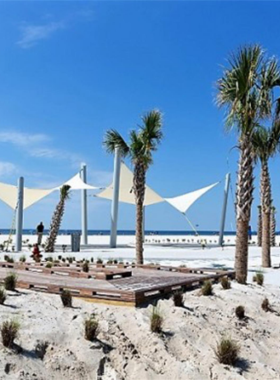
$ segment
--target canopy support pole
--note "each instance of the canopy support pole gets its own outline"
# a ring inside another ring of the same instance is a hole
[[[121,153],[119,147],[116,147],[115,150],[114,164],[113,185],[113,197],[111,207],[111,225],[110,244],[110,248],[116,248],[117,242],[117,229],[118,217],[119,195],[120,179],[121,157]]]
[[[18,180],[18,201],[16,213],[16,230],[15,251],[19,253],[22,249],[22,238],[23,218],[23,208],[24,188],[24,179],[25,178],[21,177]]]
[[[81,189],[81,220],[82,240],[82,244],[87,245],[88,243],[88,226],[87,205],[87,190],[83,189],[82,191]],[[85,163],[81,164],[80,176],[84,183],[87,183],[87,167]]]
[[[220,228],[219,239],[219,243],[218,241],[219,246],[222,246],[223,244],[224,232],[226,216],[227,206],[228,196],[229,192],[230,178],[230,173],[227,173],[226,175],[224,193],[224,197],[222,213]]]

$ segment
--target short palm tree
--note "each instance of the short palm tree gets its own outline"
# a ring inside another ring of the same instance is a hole
[[[50,227],[49,235],[47,239],[45,248],[45,252],[54,252],[55,246],[55,244],[60,227],[64,212],[65,208],[65,203],[68,198],[69,200],[70,194],[70,186],[68,185],[63,185],[60,190],[60,200],[56,207],[56,208],[53,215]]]
[[[268,166],[269,159],[279,151],[280,141],[280,123],[277,118],[272,128],[259,127],[254,131],[252,140],[255,159],[260,161],[261,167],[261,181],[260,185],[261,201],[262,223],[262,267],[271,267],[270,243],[271,229],[270,223],[271,221],[271,209],[272,205],[271,188],[271,183],[269,171],[269,164]]]
[[[163,137],[162,130],[162,115],[160,111],[156,110],[152,110],[142,117],[142,126],[137,130],[132,130],[130,133],[130,139],[128,144],[116,130],[110,130],[106,132],[104,140],[105,149],[110,153],[114,152],[116,147],[119,148],[123,157],[129,156],[134,167],[133,184],[133,190],[135,198],[136,210],[136,259],[138,264],[143,264],[143,232],[142,228],[143,224],[143,209],[145,196],[146,178],[146,173],[153,161],[152,154],[157,148]]]
[[[277,62],[275,59],[266,60],[263,49],[258,45],[251,45],[240,48],[236,54],[232,54],[228,60],[228,66],[225,70],[217,85],[218,89],[217,101],[218,105],[226,107],[226,123],[227,129],[237,129],[238,135],[238,145],[240,154],[239,158],[237,182],[236,197],[236,227],[237,231],[235,261],[236,278],[239,283],[246,283],[247,278],[248,260],[248,230],[251,214],[251,207],[253,199],[253,157],[252,134],[258,126],[260,121],[270,116],[273,100],[272,91],[273,87],[279,84],[280,79]]]

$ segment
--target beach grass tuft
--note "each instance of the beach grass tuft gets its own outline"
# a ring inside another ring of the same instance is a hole
[[[5,289],[4,288],[0,288],[0,304],[3,305],[6,300],[7,296],[6,295]]]
[[[201,294],[205,296],[208,296],[213,295],[213,287],[211,281],[205,281],[203,284],[202,288],[201,289]]]
[[[264,311],[267,312],[272,311],[272,309],[269,302],[268,298],[265,298],[262,302],[261,306]]]
[[[14,341],[18,336],[18,334],[20,326],[18,322],[14,320],[10,320],[12,321],[4,321],[2,324],[0,329],[1,331],[2,342],[4,346],[9,348],[13,346]]]
[[[174,306],[179,307],[183,307],[184,305],[183,297],[183,293],[179,291],[177,291],[173,294],[172,299],[173,297]]]
[[[72,296],[70,291],[68,290],[63,290],[60,296],[61,298],[62,303],[64,307],[70,307],[71,309],[72,305]]]
[[[241,305],[240,305],[236,307],[235,312],[236,317],[241,320],[245,318],[245,308]]]
[[[227,290],[225,289],[230,289],[231,287],[231,283],[228,277],[222,277],[220,281],[221,284],[223,288],[223,289]]]
[[[85,261],[82,266],[82,268],[83,272],[84,272],[88,273],[89,271],[89,265],[88,261]]]
[[[229,337],[223,337],[217,344],[215,351],[216,358],[218,359],[219,363],[223,363],[222,364],[234,366],[239,357],[240,347],[236,342]]]
[[[150,326],[151,332],[157,333],[161,333],[162,331],[163,318],[158,308],[159,307],[153,306],[152,313],[150,317]]]
[[[4,286],[6,290],[15,291],[16,286],[17,282],[17,276],[16,274],[11,272],[5,277],[4,282]]]
[[[99,324],[98,319],[97,321],[94,315],[85,320],[85,339],[91,341],[95,340],[98,334],[99,330]]]

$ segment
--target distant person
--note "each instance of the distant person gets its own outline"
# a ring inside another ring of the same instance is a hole
[[[41,223],[37,226],[36,232],[37,230],[37,237],[38,235],[37,244],[40,245],[41,245],[43,233],[44,231],[44,227],[43,222],[39,222]]]
[[[252,238],[252,232],[250,224],[248,227],[248,240],[251,240]]]

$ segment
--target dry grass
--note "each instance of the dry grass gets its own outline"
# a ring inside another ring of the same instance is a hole
[[[264,311],[267,312],[272,311],[272,309],[270,305],[269,301],[266,297],[262,302],[261,306]]]
[[[213,295],[213,289],[211,281],[205,281],[201,289],[201,294],[205,296],[208,296]]]
[[[10,273],[5,277],[4,282],[4,286],[6,290],[14,291],[16,287],[17,281],[17,275],[14,273]]]
[[[70,307],[71,309],[72,305],[72,296],[70,291],[68,290],[63,290],[60,296],[64,307]]]
[[[220,281],[221,285],[222,285],[223,289],[230,289],[231,287],[231,283],[228,277],[222,277]]]
[[[3,305],[6,299],[6,293],[4,288],[0,288],[0,304]]]
[[[91,341],[95,340],[98,334],[99,327],[99,323],[96,319],[95,316],[92,316],[86,320],[85,321],[85,339]]]
[[[178,307],[182,307],[184,306],[183,297],[183,293],[178,291],[174,293],[172,299],[173,297],[174,306]]]
[[[253,277],[253,282],[255,282],[259,285],[262,286],[264,282],[264,274],[261,272],[257,272]]]
[[[1,331],[2,342],[4,346],[9,348],[13,346],[14,341],[18,336],[19,329],[20,327],[19,323],[13,320],[9,321],[4,321],[2,324],[0,329]]]
[[[150,326],[151,332],[157,333],[161,333],[162,331],[163,318],[158,308],[157,307],[153,307],[152,313],[150,319]]]
[[[217,345],[216,349],[215,350],[215,354],[219,362],[223,364],[228,365],[234,366],[239,357],[240,347],[237,343],[230,338],[227,338],[223,337]]]

